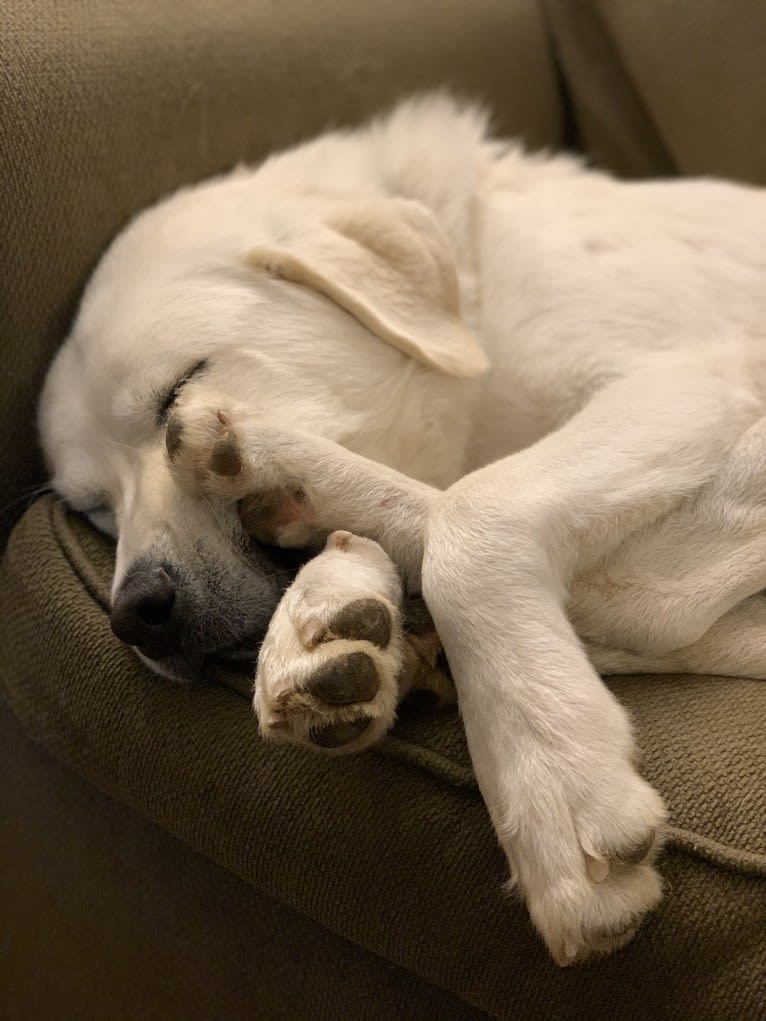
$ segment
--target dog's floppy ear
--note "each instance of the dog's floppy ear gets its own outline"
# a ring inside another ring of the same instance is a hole
[[[247,254],[248,263],[273,275],[307,286],[332,299],[382,339],[423,364],[454,376],[471,377],[479,375],[489,366],[485,354],[460,317],[457,275],[449,246],[431,214],[417,202],[400,199],[375,199],[356,201],[343,201],[329,205],[322,220],[289,230],[275,246],[258,246]]]

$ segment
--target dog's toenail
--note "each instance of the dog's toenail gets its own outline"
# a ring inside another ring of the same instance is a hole
[[[551,947],[551,953],[555,962],[558,966],[563,968],[574,964],[577,958],[579,950],[578,945],[571,940],[566,938],[556,947]]]
[[[242,462],[238,446],[233,437],[228,436],[218,440],[213,448],[210,460],[210,468],[217,474],[229,477],[239,474],[242,467]]]
[[[597,884],[603,882],[607,877],[609,873],[609,862],[605,859],[592,856],[585,853],[586,870],[591,881]]]
[[[365,652],[353,652],[330,661],[318,669],[309,679],[305,689],[319,700],[330,705],[345,705],[358,702],[368,702],[375,698],[380,686],[380,680],[373,660]]]
[[[369,641],[381,648],[387,647],[391,639],[392,629],[391,615],[387,607],[376,598],[362,598],[348,603],[329,621],[329,629],[338,638]]]
[[[326,725],[312,728],[310,732],[310,740],[318,746],[328,748],[336,748],[347,744],[359,737],[368,728],[370,721],[369,717],[353,721]]]

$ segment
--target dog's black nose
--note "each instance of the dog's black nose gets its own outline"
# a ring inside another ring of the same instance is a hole
[[[114,634],[123,641],[138,648],[151,659],[157,659],[179,652],[179,627],[173,613],[177,587],[167,568],[155,565],[137,565],[126,576],[115,597],[111,614],[111,627]]]

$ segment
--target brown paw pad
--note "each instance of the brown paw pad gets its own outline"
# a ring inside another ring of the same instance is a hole
[[[238,514],[241,525],[247,534],[267,544],[275,543],[276,539],[276,531],[274,523],[280,514],[284,499],[284,493],[280,490],[269,490],[247,495],[238,503]]]
[[[232,477],[238,475],[242,468],[242,461],[238,445],[233,436],[227,435],[217,441],[213,448],[210,459],[210,469],[217,474],[226,477]]]
[[[302,487],[298,485],[275,487],[248,494],[239,501],[238,512],[240,522],[246,533],[268,545],[276,542],[280,528],[294,523],[313,522],[314,512]]]
[[[632,939],[639,927],[635,918],[630,920],[616,923],[606,926],[593,926],[585,927],[583,931],[583,937],[591,950],[596,953],[602,953],[609,952],[625,945]]]
[[[360,736],[367,728],[370,722],[369,718],[363,718],[354,721],[330,724],[319,727],[313,727],[310,731],[310,739],[315,745],[326,748],[336,748],[348,744]]]
[[[637,864],[643,861],[651,852],[655,844],[657,837],[657,832],[653,830],[643,839],[612,852],[611,857],[618,862],[626,864]]]
[[[310,678],[305,689],[320,701],[330,705],[345,705],[360,702],[368,702],[375,698],[380,686],[380,682],[376,667],[371,657],[363,652],[353,652],[328,662],[317,670]]]
[[[362,598],[348,603],[329,621],[329,629],[334,637],[343,639],[368,641],[383,649],[387,647],[391,639],[392,631],[391,615],[387,607],[375,598]]]

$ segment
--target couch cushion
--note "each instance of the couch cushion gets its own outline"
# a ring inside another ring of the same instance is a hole
[[[29,740],[0,701],[0,819],[0,899],[3,928],[0,958],[0,1016],[9,1021],[348,1021],[486,1021],[487,1015],[343,938],[261,892],[119,802],[108,797]]]
[[[758,681],[678,677],[621,678],[611,686],[632,711],[644,755],[644,771],[672,806],[672,825],[661,865],[668,887],[664,903],[629,947],[605,962],[561,973],[551,964],[518,903],[500,893],[506,870],[472,776],[457,715],[405,716],[380,747],[352,759],[326,759],[311,752],[261,743],[248,702],[241,693],[212,683],[179,688],[152,675],[110,634],[105,604],[111,565],[111,545],[51,496],[36,502],[17,527],[7,552],[0,581],[0,672],[4,694],[28,733],[95,784],[282,903],[498,1018],[688,1017],[702,1018],[759,1017],[766,938],[766,742],[766,685]]]
[[[742,0],[695,0],[688,2],[641,3],[636,0],[543,0],[543,6],[585,147],[604,165],[625,174],[641,176],[679,172],[689,175],[712,175],[766,184],[766,147],[755,143],[766,131],[766,5]]]

